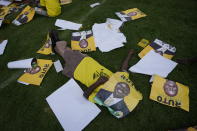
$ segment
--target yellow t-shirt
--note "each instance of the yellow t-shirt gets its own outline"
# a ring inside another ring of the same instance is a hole
[[[96,61],[93,58],[89,57],[85,57],[80,63],[77,67],[74,72],[74,78],[82,83],[88,87],[95,83],[98,79],[100,76],[104,76],[109,78],[112,74],[112,72],[103,66],[101,65]],[[93,98],[98,90],[99,90],[100,87],[98,87],[91,95],[89,98],[89,100],[93,102]]]
[[[40,0],[40,4],[41,6],[45,6],[46,7],[48,16],[53,17],[58,16],[61,12],[61,8],[59,0]]]
[[[154,75],[154,80],[152,86],[150,95],[150,99],[151,99],[160,103],[166,105],[173,107],[181,108],[182,109],[189,112],[189,88],[186,86],[179,83],[168,80],[165,79],[161,77],[156,75],[155,77]]]

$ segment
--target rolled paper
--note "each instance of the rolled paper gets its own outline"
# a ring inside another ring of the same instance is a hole
[[[35,66],[36,64],[37,66],[37,59],[35,58],[29,58],[31,59],[27,59],[15,61],[10,62],[7,64],[8,68],[13,69],[19,68],[20,69],[27,68],[31,68]]]

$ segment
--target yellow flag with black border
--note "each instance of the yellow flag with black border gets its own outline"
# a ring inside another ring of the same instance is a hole
[[[52,45],[51,38],[50,38],[48,33],[45,43],[44,41],[44,45],[37,51],[37,53],[47,55],[49,55],[53,53],[52,50]]]
[[[87,52],[96,51],[96,46],[93,35],[92,31],[84,31],[80,32],[76,32],[72,33],[71,46],[72,50],[78,50],[82,52]]]
[[[53,64],[52,60],[38,59],[37,60],[38,66],[30,69],[26,69],[25,72],[18,80],[20,83],[24,83],[28,84],[37,85],[39,86],[41,83],[46,74],[52,65]]]
[[[16,18],[12,23],[18,26],[29,22],[32,20],[35,14],[35,12],[34,8],[30,7],[31,6],[26,6],[23,10]]]
[[[140,58],[143,58],[146,54],[152,50],[153,50],[157,53],[163,56],[168,59],[172,59],[175,54],[176,50],[176,48],[160,40],[156,39],[155,38],[154,42],[153,42],[144,48],[138,55]]]
[[[126,22],[127,21],[134,20],[147,16],[147,15],[138,9],[136,8],[132,8],[134,9],[129,9],[124,11],[118,12],[116,12],[116,14],[122,21]]]
[[[162,104],[173,107],[180,108],[184,110],[189,112],[189,87],[182,84],[180,84],[180,83],[165,79],[159,76],[155,75],[154,78],[152,86],[150,95],[150,99],[151,99]]]

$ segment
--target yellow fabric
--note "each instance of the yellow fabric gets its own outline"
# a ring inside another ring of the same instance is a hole
[[[94,37],[92,36],[86,39],[87,43],[88,41],[88,46],[85,48],[81,48],[79,44],[80,41],[76,41],[72,40],[71,42],[71,46],[72,50],[78,50],[82,52],[87,52],[96,51],[96,45],[95,47]]]
[[[46,7],[48,16],[53,17],[58,16],[61,12],[61,8],[59,0],[40,0],[40,4],[41,6],[45,6]]]
[[[52,45],[51,40],[51,38],[50,38],[48,33],[46,40],[44,44],[37,52],[37,53],[47,55],[54,53],[52,51],[52,48],[51,43]]]
[[[169,105],[167,106],[182,108],[184,110],[189,112],[189,87],[186,86],[176,82],[176,83],[178,90],[177,94],[175,96],[171,96],[166,93],[164,89],[165,89],[164,86],[167,81],[167,80],[161,77],[156,75],[155,77],[154,75],[154,80],[152,86],[150,95],[150,99],[151,99],[165,105]]]
[[[155,50],[149,45],[147,46],[137,55],[141,58],[143,58],[146,54],[152,50]],[[171,58],[175,55],[169,55],[164,53],[163,56],[168,59],[173,59]]]
[[[117,72],[113,74],[110,78],[100,89],[102,88],[103,89],[107,90],[111,92],[114,92],[114,89],[117,84],[117,83],[122,82],[127,84],[128,86],[129,84],[130,91],[129,95],[128,95],[124,97],[124,101],[128,109],[131,111],[136,107],[140,100],[142,100],[142,94],[138,91],[136,90],[134,84],[133,86],[133,82],[129,79],[129,74],[126,72]]]
[[[144,48],[151,42],[147,41],[149,40],[143,39],[138,43],[138,47],[139,46],[143,48]]]
[[[41,83],[44,77],[52,65],[54,63],[50,60],[39,59],[37,60],[38,62],[38,67],[39,65],[41,69],[40,70],[40,71],[34,74],[26,73],[25,73],[17,80],[19,81],[30,84],[34,85],[38,85],[38,87]]]
[[[88,87],[90,86],[97,81],[100,76],[105,76],[109,78],[112,74],[112,72],[101,65],[96,61],[93,58],[89,57],[85,57],[80,63],[77,67],[74,72],[74,77],[77,81],[78,80],[82,83]],[[89,98],[89,100],[93,102],[93,98],[96,94],[98,92],[99,88],[97,88],[91,95]]]
[[[147,15],[143,13],[143,12],[136,8],[132,8],[134,9],[129,9],[125,11],[122,11],[122,13],[126,14],[126,15],[132,12],[138,13],[136,15],[132,16],[131,17],[132,20],[139,19],[139,18],[147,16]]]
[[[194,127],[190,127],[186,130],[189,131],[197,131],[197,129],[193,128]]]
[[[28,19],[25,23],[27,23],[32,20],[35,14],[35,12],[34,8],[29,7],[31,6],[26,6],[21,13],[17,16],[15,20],[16,20],[22,15],[28,12],[28,14],[26,15]],[[22,24],[24,24],[23,22]]]
[[[9,13],[9,9],[11,9],[7,6],[5,6],[1,8],[2,11],[0,13],[0,19],[4,19],[5,16]]]

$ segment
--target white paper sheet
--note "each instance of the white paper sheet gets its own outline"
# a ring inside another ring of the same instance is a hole
[[[90,102],[86,99],[83,96],[83,92],[77,83],[72,79],[70,79],[67,83],[62,86],[49,96],[46,99],[51,108],[62,126],[66,131],[80,131],[86,127],[100,112],[100,109],[94,104]]]
[[[14,61],[9,62],[7,65],[8,68],[13,69],[20,69],[25,68],[23,69],[32,68],[32,60],[35,58],[31,58],[27,59]]]
[[[118,48],[122,47],[126,41],[126,38],[123,33],[119,32],[118,26],[119,27],[122,25],[116,21],[116,23],[111,19],[112,20],[108,20],[108,22],[99,24],[94,24],[92,29],[93,31],[94,39],[97,47],[103,52],[107,52],[112,50]],[[109,24],[110,23],[112,24]]]
[[[90,7],[93,8],[101,4],[98,2],[97,3],[91,4]]]
[[[137,64],[136,64],[129,69],[132,72],[144,74],[151,75],[160,75],[162,77],[167,77],[170,72],[176,67],[177,63],[162,56],[157,53],[156,54],[153,50],[146,54]]]
[[[72,30],[79,30],[81,28],[82,24],[80,24],[68,21],[59,19],[57,19],[55,23],[55,26],[62,28],[59,30],[67,30],[65,29]]]
[[[6,46],[8,42],[8,40],[5,40],[1,42],[0,45],[0,54],[1,56],[4,52]]]
[[[7,6],[12,3],[12,2],[4,0],[0,0],[0,5]]]
[[[58,61],[54,62],[54,66],[57,73],[63,70],[62,64],[61,64],[60,60],[56,60]]]

